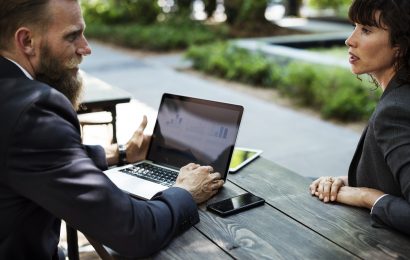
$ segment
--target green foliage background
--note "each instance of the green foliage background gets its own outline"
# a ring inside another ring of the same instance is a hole
[[[308,4],[315,7],[320,8],[331,8],[338,9],[344,6],[347,6],[351,4],[352,2],[352,0],[308,0]]]
[[[295,60],[288,63],[275,59],[271,59],[260,53],[241,49],[230,43],[222,42],[198,47],[192,47],[187,51],[186,56],[193,61],[194,68],[226,79],[239,81],[256,86],[276,89],[284,95],[292,98],[298,105],[311,107],[319,111],[324,118],[333,118],[345,121],[363,120],[368,118],[374,109],[379,98],[381,91],[373,86],[367,78],[359,80],[347,69],[337,67],[306,63]]]
[[[223,78],[242,82],[255,86],[274,88],[284,95],[292,98],[299,105],[311,107],[321,112],[322,116],[326,118],[335,118],[346,121],[366,119],[372,112],[380,95],[380,91],[370,84],[368,79],[358,80],[346,69],[328,66],[310,64],[298,61],[285,62],[278,59],[272,59],[261,53],[250,52],[223,41],[229,36],[230,25],[244,31],[249,24],[261,24],[265,22],[263,16],[266,5],[266,0],[232,0],[224,1],[228,18],[228,25],[210,26],[203,23],[190,20],[188,10],[191,0],[177,0],[181,7],[178,13],[162,14],[156,0],[89,0],[81,2],[87,24],[86,37],[96,38],[108,42],[134,48],[158,51],[165,51],[189,48],[187,55],[193,62],[195,68]],[[348,5],[351,0],[309,0],[309,4],[322,8],[326,7],[339,8]],[[209,4],[214,0],[204,0]],[[200,46],[211,41],[212,44]]]
[[[188,12],[182,10],[177,14],[162,14],[156,0],[90,0],[88,1],[82,1],[82,7],[87,25],[86,36],[92,38],[127,47],[156,51],[166,51],[184,49],[193,44],[203,44],[218,39],[225,39],[228,33],[226,26],[222,25],[212,26],[208,26],[200,22],[192,21],[189,17]],[[184,4],[189,7],[190,1],[186,0]],[[162,20],[157,19],[162,15]]]
[[[87,22],[98,23],[113,24],[128,23],[151,24],[155,22],[161,10],[156,1],[152,0],[90,0],[81,2],[83,12]]]

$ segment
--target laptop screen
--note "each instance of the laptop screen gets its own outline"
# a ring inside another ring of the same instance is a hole
[[[193,162],[202,165],[210,165],[225,178],[228,171],[231,156],[236,140],[243,111],[243,107],[236,105],[188,97],[179,96],[170,94],[164,94],[162,98],[147,158],[155,163],[178,169],[187,164]]]

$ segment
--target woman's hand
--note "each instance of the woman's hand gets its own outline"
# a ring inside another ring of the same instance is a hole
[[[338,193],[337,198],[337,202],[353,206],[366,208],[371,209],[378,198],[385,194],[379,190],[363,187],[354,187],[344,186],[346,187],[341,187]]]
[[[312,183],[309,187],[312,196],[316,196],[317,197],[325,203],[331,201],[336,201],[340,188],[347,185],[347,176],[337,177],[331,177],[327,176],[329,177],[321,177],[314,181]]]
[[[324,202],[335,201],[345,204],[358,207],[362,207],[370,209],[372,208],[377,199],[381,197],[384,193],[378,190],[364,187],[349,187],[347,184],[347,176],[343,176],[341,177],[321,177],[314,181],[312,183],[309,187],[310,191],[312,195],[317,197]]]

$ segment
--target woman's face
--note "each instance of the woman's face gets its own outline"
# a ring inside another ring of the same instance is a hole
[[[367,26],[356,23],[354,30],[345,43],[349,48],[349,62],[351,65],[351,71],[355,74],[371,74],[379,83],[384,90],[390,80],[395,75],[394,65],[397,54],[398,47],[392,47],[390,43],[389,30],[372,26]],[[381,13],[376,13],[376,20],[380,14]]]

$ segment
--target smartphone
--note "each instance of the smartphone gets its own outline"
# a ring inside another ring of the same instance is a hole
[[[255,195],[251,193],[245,193],[240,195],[220,201],[210,204],[207,207],[208,210],[213,212],[219,215],[224,217],[230,215],[264,204],[265,200],[262,198]]]
[[[235,173],[240,169],[258,157],[262,152],[262,150],[246,148],[242,147],[235,147],[232,155],[229,168],[229,172],[231,173]]]

